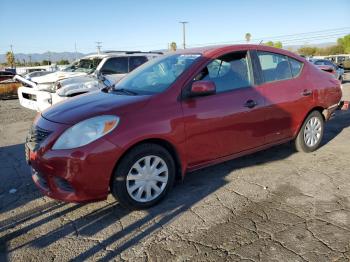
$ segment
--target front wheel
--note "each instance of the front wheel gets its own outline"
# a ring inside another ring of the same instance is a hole
[[[134,148],[124,156],[118,165],[114,174],[111,184],[111,191],[113,196],[119,200],[120,204],[129,209],[139,209],[151,207],[161,200],[166,195],[173,185],[175,176],[175,163],[170,153],[164,148],[156,144],[142,144]]]
[[[323,137],[324,131],[324,119],[319,111],[312,111],[305,120],[295,140],[295,147],[297,151],[306,152],[306,153],[315,151],[319,147]]]

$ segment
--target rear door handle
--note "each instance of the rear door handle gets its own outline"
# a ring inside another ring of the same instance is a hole
[[[301,94],[303,96],[310,96],[312,94],[312,90],[305,89]]]
[[[253,108],[257,105],[259,104],[255,101],[253,100],[249,100],[243,105],[248,108]]]

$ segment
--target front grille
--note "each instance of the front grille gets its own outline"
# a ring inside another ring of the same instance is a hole
[[[37,101],[37,98],[35,94],[32,94],[22,93],[23,98],[30,100]]]
[[[26,143],[29,148],[32,151],[34,151],[38,150],[42,142],[49,136],[51,132],[47,130],[45,130],[36,126],[32,126],[32,127],[29,132],[26,139]]]

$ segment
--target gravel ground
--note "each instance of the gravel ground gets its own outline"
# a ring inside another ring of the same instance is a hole
[[[87,204],[66,204],[43,197],[33,185],[24,159],[23,146],[24,139],[35,113],[21,108],[17,100],[0,101],[0,214],[0,261],[80,261],[84,260],[179,261],[189,260],[205,261],[350,261],[350,111],[337,113],[336,117],[327,123],[323,145],[318,151],[309,154],[295,153],[289,145],[284,145],[208,168],[187,175],[184,183],[177,184],[169,196],[159,205],[148,210],[131,212],[124,209],[111,197],[102,202]],[[350,81],[344,84],[344,95],[350,98]]]

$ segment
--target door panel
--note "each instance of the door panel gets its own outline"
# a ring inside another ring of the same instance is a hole
[[[249,87],[210,96],[194,98],[183,101],[182,106],[183,106],[184,120],[187,139],[187,153],[190,165],[194,165],[214,159],[247,150],[264,144],[264,119],[265,115],[264,110],[264,99],[260,92],[260,88]],[[250,100],[256,101],[257,105],[253,108],[246,107],[245,103]]]
[[[262,90],[262,94],[265,98],[266,112],[266,143],[272,143],[284,139],[293,137],[297,128],[307,112],[308,108],[313,104],[313,97],[312,92],[313,88],[301,71],[302,67],[302,63],[283,55],[266,52],[261,52],[257,51],[258,55],[263,77],[264,83],[259,86]]]

